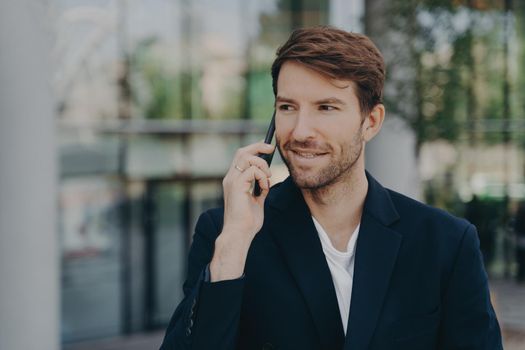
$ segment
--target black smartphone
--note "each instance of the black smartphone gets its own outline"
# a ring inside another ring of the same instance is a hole
[[[274,110],[271,121],[266,134],[264,141],[265,143],[270,144],[272,143],[273,138],[275,130],[275,110]],[[267,162],[268,166],[270,166],[275,152],[275,149],[273,153],[267,154],[259,154],[258,156],[265,160]],[[259,185],[258,181],[255,181],[253,192],[254,197],[255,196],[260,196],[261,192],[261,189]]]

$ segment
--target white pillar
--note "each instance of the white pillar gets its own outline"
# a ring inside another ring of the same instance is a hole
[[[412,198],[420,200],[422,197],[416,152],[416,139],[414,133],[403,119],[388,113],[381,131],[371,142],[366,145],[366,167],[375,178],[384,186],[408,196]]]
[[[50,28],[46,22],[48,14],[47,2],[24,0],[2,0],[0,4],[0,349],[51,350],[59,348],[59,274],[58,243],[56,231],[56,212],[57,180],[54,108],[50,83],[51,72],[50,63],[51,45]]]

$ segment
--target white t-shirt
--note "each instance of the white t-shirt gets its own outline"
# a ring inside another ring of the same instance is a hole
[[[340,252],[333,246],[328,235],[317,220],[312,216],[313,221],[318,233],[322,246],[332,277],[335,289],[345,335],[346,335],[350,307],[353,282],[355,254],[356,243],[359,231],[360,225],[357,226],[350,239],[347,245],[346,252]]]

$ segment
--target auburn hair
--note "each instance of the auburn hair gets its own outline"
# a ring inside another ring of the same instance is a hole
[[[365,35],[347,32],[330,26],[317,26],[309,28],[303,28],[293,31],[288,39],[276,52],[277,56],[273,63],[271,68],[273,92],[277,96],[277,83],[281,67],[286,61],[293,60],[332,79],[352,81],[355,85],[357,97],[359,101],[361,113],[365,115],[371,111],[375,105],[382,103],[384,82],[386,73],[383,56],[371,40]]]

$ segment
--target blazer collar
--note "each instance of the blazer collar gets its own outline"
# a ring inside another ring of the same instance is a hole
[[[368,192],[365,200],[363,212],[371,216],[382,225],[388,226],[390,225],[399,219],[399,215],[391,199],[389,192],[376,180],[366,171],[366,175],[368,182]]]
[[[288,267],[304,299],[317,330],[320,341],[320,349],[342,349],[344,344],[344,332],[339,311],[336,295],[329,268],[326,261],[318,235],[312,220],[310,212],[299,190],[289,178],[274,189],[267,199],[271,212],[270,218],[267,222],[270,231],[282,256]]]
[[[322,348],[341,349],[358,349],[367,347],[373,334],[387,290],[401,241],[401,235],[388,227],[400,218],[388,192],[367,171],[368,191],[365,201],[359,236],[357,242],[351,305],[346,338],[345,340],[334,286],[326,259],[308,208],[300,191],[290,177],[271,191],[267,199],[268,206],[276,211],[274,219],[269,222],[270,228],[283,256],[305,299],[319,334]]]
[[[393,203],[387,190],[376,180],[372,176],[367,170],[366,175],[368,183],[368,190],[364,206],[364,211],[383,225],[387,226],[393,223],[399,219],[399,215]],[[284,211],[290,210],[291,207],[305,201],[299,189],[294,183],[290,176],[281,183],[277,185],[273,191],[271,191],[267,199],[269,205],[279,210]]]

